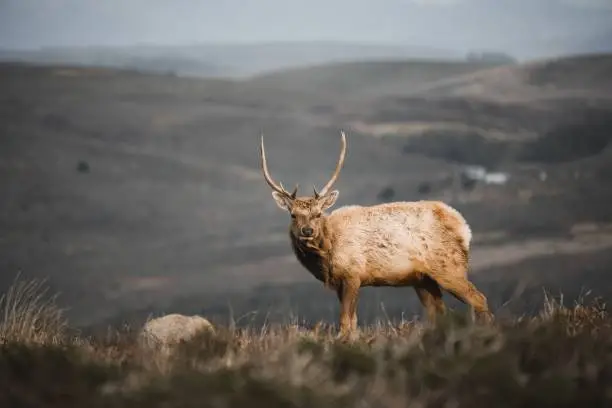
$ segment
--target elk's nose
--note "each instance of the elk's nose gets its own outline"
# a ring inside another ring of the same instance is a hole
[[[308,237],[312,236],[313,233],[313,229],[310,227],[305,226],[307,227],[301,227],[301,232],[303,236]]]

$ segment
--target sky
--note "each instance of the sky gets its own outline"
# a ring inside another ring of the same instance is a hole
[[[99,45],[172,44],[329,40],[376,43],[395,43],[444,49],[493,49],[519,54],[529,53],[548,44],[586,41],[612,29],[612,0],[308,0],[92,0],[0,0],[0,47],[18,49],[46,46],[78,46]]]

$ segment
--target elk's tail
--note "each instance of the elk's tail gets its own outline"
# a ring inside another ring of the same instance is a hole
[[[464,253],[466,259],[468,258],[472,236],[471,228],[463,216],[455,209],[444,203],[439,203],[434,210],[435,215],[444,226],[456,237],[459,244]]]

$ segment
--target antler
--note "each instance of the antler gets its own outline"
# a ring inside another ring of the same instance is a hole
[[[291,199],[295,199],[297,194],[299,184],[296,184],[294,191],[290,194],[282,185],[282,183],[276,183],[271,177],[268,170],[263,138],[263,134],[261,134],[261,143],[260,147],[261,157],[261,164],[265,180],[272,189],[277,192]]]
[[[342,145],[339,159],[333,175],[326,185],[324,186],[320,192],[317,192],[316,187],[313,185],[314,194],[316,198],[318,198],[325,195],[333,185],[336,181],[339,175],[341,169],[343,165],[346,153],[346,136],[344,132],[345,131],[341,131],[341,137]]]

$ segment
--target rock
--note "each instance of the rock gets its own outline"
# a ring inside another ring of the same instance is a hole
[[[187,316],[179,314],[169,314],[164,316],[152,319],[146,322],[142,330],[139,335],[139,340],[143,346],[147,347],[162,348],[166,349],[183,341],[187,341],[203,331],[208,330],[214,333],[214,327],[208,320],[200,316]]]

